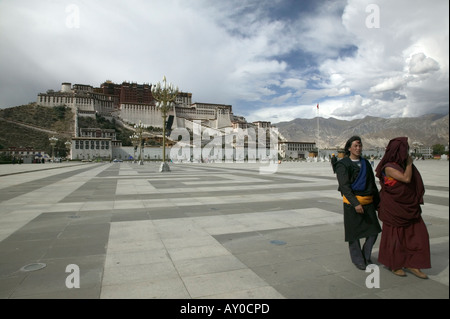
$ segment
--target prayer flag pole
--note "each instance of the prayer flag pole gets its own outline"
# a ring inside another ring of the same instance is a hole
[[[317,105],[317,146],[316,144],[318,153],[317,155],[318,159],[320,158],[319,155],[319,139],[320,135],[319,120],[319,102]]]

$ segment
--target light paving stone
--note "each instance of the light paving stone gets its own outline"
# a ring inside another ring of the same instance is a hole
[[[167,238],[163,239],[163,244],[165,248],[169,250],[178,248],[195,247],[209,245],[216,245],[217,241],[206,232],[195,236],[189,236],[175,237]]]
[[[194,258],[175,260],[173,262],[181,277],[194,276],[204,274],[212,273],[221,272],[239,269],[245,269],[248,267],[241,262],[234,256],[229,253],[221,255],[215,256],[211,256],[199,258]]]
[[[239,291],[234,291],[230,293],[217,294],[205,296],[199,299],[242,299],[246,300],[251,299],[287,299],[282,295],[277,290],[270,286],[261,287]],[[270,311],[270,306],[269,309]]]
[[[162,239],[173,238],[196,237],[205,235],[205,231],[189,219],[187,218],[160,220],[157,220],[152,221],[157,228],[157,232]]]
[[[204,297],[206,296],[218,294],[229,293],[236,291],[248,290],[269,285],[252,271],[248,269],[239,269],[230,271],[183,277],[183,281],[190,295],[194,298]]]
[[[422,212],[424,216],[431,216],[440,218],[449,220],[449,211],[448,206],[437,205],[433,204],[425,203],[422,207]]]
[[[191,247],[175,248],[169,249],[168,251],[170,258],[174,261],[189,259],[193,259],[224,255],[228,255],[230,252],[221,245],[217,243],[216,244],[208,245],[195,246]]]
[[[192,298],[187,291],[183,282],[180,277],[174,277],[172,278],[164,278],[161,280],[136,282],[111,285],[103,285],[100,298],[103,299],[183,299]]]
[[[170,202],[165,199],[147,199],[142,200],[144,207],[145,208],[156,209],[162,207],[173,207],[177,206],[175,204]]]
[[[252,231],[251,227],[236,222],[235,224],[230,224],[222,226],[219,225],[205,228],[205,229],[209,234],[213,235],[217,235],[229,233],[243,232],[247,232]]]
[[[83,206],[78,210],[82,211],[103,210],[112,210],[114,207],[115,203],[112,201],[97,201],[93,202],[85,202]]]
[[[129,238],[125,239],[117,240],[112,240],[108,242],[108,253],[126,252],[143,251],[149,251],[157,249],[163,249],[164,247],[160,240],[153,240],[145,238],[133,239],[135,238]]]
[[[113,208],[117,210],[124,209],[136,209],[145,208],[145,206],[142,200],[115,200],[113,204]]]
[[[162,279],[174,279],[180,277],[174,267],[172,262],[168,261],[163,262],[152,262],[143,264],[117,265],[106,267],[103,276],[103,285],[113,285],[136,282],[146,282],[159,281]]]
[[[126,266],[148,264],[155,263],[170,262],[169,256],[165,250],[160,247],[152,247],[152,249],[144,249],[140,246],[139,249],[132,250],[112,251],[108,251],[107,257],[105,263],[105,267],[110,268],[120,266]]]
[[[154,192],[156,192],[156,188],[146,179],[120,179],[122,180],[118,180],[116,190],[116,195],[124,195],[145,194],[150,194]]]

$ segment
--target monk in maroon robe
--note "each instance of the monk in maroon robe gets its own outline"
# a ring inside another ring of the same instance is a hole
[[[376,175],[379,179],[381,187],[378,214],[379,219],[383,222],[378,261],[391,269],[393,273],[399,276],[405,276],[404,268],[420,278],[429,278],[420,269],[431,268],[429,237],[427,229],[421,215],[421,205],[423,205],[424,185],[420,174],[409,155],[408,137],[398,137],[389,142],[384,156],[376,168]]]

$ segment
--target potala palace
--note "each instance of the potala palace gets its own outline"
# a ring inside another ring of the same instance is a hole
[[[62,83],[59,91],[49,90],[45,93],[39,93],[37,99],[37,105],[50,107],[61,106],[70,107],[74,114],[75,128],[73,133],[70,158],[75,159],[90,159],[99,158],[108,159],[115,158],[126,159],[135,156],[133,147],[124,147],[116,139],[114,130],[106,130],[83,128],[78,128],[78,118],[82,116],[94,117],[100,115],[107,119],[115,119],[125,126],[132,127],[139,122],[145,127],[162,128],[164,124],[161,111],[152,95],[151,84],[142,84],[126,82],[119,84],[110,81],[106,81],[98,87],[82,84]],[[271,122],[260,121],[249,123],[241,116],[237,116],[232,113],[232,105],[192,102],[192,93],[184,92],[179,92],[171,110],[167,113],[168,119],[166,125],[169,129],[184,128],[193,132],[195,124],[200,124],[202,128],[207,128],[224,132],[227,128],[234,130],[251,128],[268,130],[272,128]],[[290,157],[305,157],[315,147],[315,143],[304,143],[296,142],[292,145],[281,137],[281,144],[285,157],[290,150]],[[143,159],[156,159],[161,158],[161,148],[144,147]],[[293,149],[297,154],[292,154]]]

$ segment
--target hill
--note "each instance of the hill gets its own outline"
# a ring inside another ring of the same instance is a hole
[[[52,136],[57,136],[59,140],[55,148],[60,150],[60,155],[64,157],[65,151],[64,143],[69,140],[74,128],[74,114],[70,109],[63,106],[48,108],[38,106],[34,103],[0,110],[0,148],[17,147],[29,147],[51,153],[51,147],[48,139]]]
[[[29,147],[51,153],[51,147],[49,141],[50,136],[56,136],[58,141],[55,147],[60,156],[65,156],[66,152],[64,143],[70,140],[74,134],[75,124],[73,111],[69,107],[59,106],[50,108],[37,105],[38,104],[34,103],[4,109],[0,109],[0,149],[4,149],[10,147]],[[124,146],[131,145],[129,137],[133,132],[119,125],[114,121],[109,121],[102,117],[90,118],[80,117],[78,123],[79,127],[90,128],[115,129],[117,134],[117,138],[122,141]]]
[[[430,114],[419,117],[399,118],[384,118],[368,116],[362,119],[358,119],[349,121],[332,118],[327,119],[323,118],[304,119],[298,118],[288,122],[282,122],[274,124],[287,141],[318,142],[319,148],[334,148],[337,146],[343,147],[347,139],[354,135],[358,135],[362,138],[365,148],[385,147],[390,139],[400,136],[407,136],[411,142],[417,142],[427,146],[431,146],[437,144],[448,145],[449,139],[449,115]],[[317,138],[318,130],[318,120],[319,122],[319,138]]]

